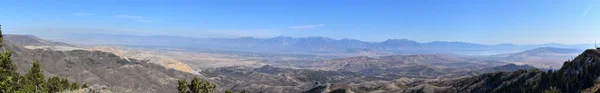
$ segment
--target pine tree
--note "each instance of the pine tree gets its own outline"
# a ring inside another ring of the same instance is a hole
[[[28,73],[24,76],[20,76],[17,70],[16,64],[15,66],[10,59],[12,52],[11,50],[7,50],[0,54],[0,93],[42,93],[49,92],[51,93],[58,92],[70,89],[78,89],[78,85],[76,83],[70,84],[67,79],[62,79],[62,80],[58,77],[53,77],[45,81],[45,77],[42,71],[41,65],[38,60],[34,60],[33,64]],[[0,43],[4,40],[2,32],[0,26]],[[4,45],[0,44],[0,48]],[[75,87],[70,87],[74,85]]]
[[[187,86],[188,84],[186,80],[184,79],[180,80],[178,80],[178,93],[187,93],[188,91],[188,87]]]
[[[34,60],[34,64],[33,62],[31,69],[30,67],[29,73],[24,76],[24,79],[21,84],[23,86],[21,90],[22,91],[33,92],[38,93],[47,91],[44,89],[46,89],[44,85],[45,83],[45,77],[41,70],[41,68],[40,64],[38,60]]]
[[[210,82],[202,80],[204,81],[200,82],[202,83],[201,86],[202,84],[201,88],[202,92],[200,93],[214,93],[214,88],[215,90],[216,86],[215,84],[211,84]]]
[[[248,93],[244,90],[243,90],[239,93]]]
[[[195,77],[191,82],[189,86],[187,87],[189,88],[191,93],[201,93],[202,90],[201,89],[202,85],[201,87],[201,82],[199,78]]]
[[[550,87],[550,88],[546,90],[545,89],[543,93],[560,93],[562,92],[555,87]]]
[[[71,90],[76,90],[80,88],[81,87],[77,84],[79,83],[72,83],[70,87]]]
[[[0,92],[3,93],[12,93],[18,91],[19,87],[17,83],[19,79],[20,78],[19,73],[16,72],[17,68],[16,65],[13,64],[10,58],[12,53],[12,51],[11,50],[7,50],[0,54]],[[1,29],[1,25],[0,28],[0,43],[4,40]],[[1,43],[0,46],[1,47],[2,47]]]
[[[87,83],[85,83],[80,87],[83,88],[88,88],[89,86],[88,87]]]
[[[201,80],[197,77],[195,77],[187,86],[189,93],[214,93],[216,86],[215,84],[211,84],[211,83],[207,81]],[[178,81],[181,82],[186,82],[183,80]],[[180,88],[184,89],[182,88],[184,87],[178,87],[178,91]],[[181,86],[182,83],[180,83]],[[180,93],[182,93],[181,90]]]
[[[47,80],[46,87],[47,85],[48,91],[49,93],[53,93],[62,91],[61,79],[60,78],[55,76],[56,77],[53,77]]]
[[[232,90],[228,90],[224,93],[233,93],[233,91]]]
[[[70,90],[70,86],[71,86],[68,80],[63,78],[62,80],[61,78],[60,84],[62,89],[61,90],[61,91]]]
[[[41,69],[41,67],[39,62],[40,61],[36,59],[31,67],[29,72],[26,76],[28,81],[34,84],[36,88],[36,91],[43,91],[45,90],[43,84],[44,86],[45,81],[45,77]]]

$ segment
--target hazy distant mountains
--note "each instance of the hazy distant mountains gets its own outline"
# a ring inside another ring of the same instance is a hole
[[[474,43],[460,42],[434,41],[435,42],[422,43],[406,39],[391,39],[381,42],[368,42],[352,39],[344,39],[338,40],[325,37],[313,37],[295,38],[282,36],[269,38],[239,37],[241,38],[196,38],[172,36],[144,36],[122,35],[74,35],[62,41],[78,44],[106,44],[123,45],[143,47],[178,48],[193,50],[220,50],[243,51],[269,52],[302,53],[352,53],[375,54],[381,53],[396,54],[447,54],[478,55],[500,54],[526,50],[541,47],[554,47],[565,48],[584,49],[592,46],[591,45],[583,44],[576,45],[554,44],[524,45],[505,44],[491,45],[478,44]]]
[[[75,46],[66,43],[50,41],[46,40],[30,35],[4,35],[4,39],[7,40],[11,40],[7,42],[11,42],[13,44],[21,46]]]
[[[13,61],[20,67],[19,72],[25,72],[24,68],[31,64],[31,59],[39,59],[42,64],[45,74],[52,76],[56,75],[64,77],[76,82],[103,86],[112,91],[119,92],[134,92],[167,93],[175,91],[175,80],[197,76],[207,80],[218,85],[217,91],[221,92],[227,89],[237,91],[246,90],[250,92],[282,93],[286,92],[293,93],[322,88],[326,90],[346,90],[361,93],[378,91],[389,92],[409,91],[428,88],[419,88],[428,86],[421,86],[428,80],[442,80],[499,71],[514,71],[522,69],[530,69],[534,67],[523,65],[506,65],[502,62],[450,55],[437,54],[421,55],[399,55],[375,57],[363,56],[333,59],[307,64],[308,68],[315,69],[300,69],[280,68],[266,65],[259,68],[239,67],[226,67],[202,70],[197,74],[192,74],[166,68],[160,65],[154,64],[150,61],[118,56],[118,55],[137,56],[129,53],[115,54],[106,52],[82,50],[78,49],[73,50],[55,51],[51,49],[31,49],[22,46],[73,46],[40,39],[33,36],[13,35],[6,35],[8,41],[2,43],[6,46],[0,50],[9,49],[14,50]],[[559,50],[561,49],[549,49],[549,51]],[[394,47],[403,45],[390,45]]]
[[[576,49],[557,48],[551,47],[540,47],[542,48],[537,48],[521,52],[505,54],[492,55],[487,58],[490,60],[500,60],[512,63],[523,64],[527,64],[535,66],[540,68],[551,69],[556,69],[560,68],[563,64],[564,61],[567,60],[574,58],[576,56],[584,50]]]
[[[530,57],[538,57],[543,56],[541,57],[556,56],[566,54],[577,54],[584,50],[574,49],[559,48],[549,47],[540,47],[542,48],[537,48],[516,53],[506,54],[493,55],[492,57],[498,57],[506,59],[522,59]],[[576,56],[574,55],[567,55],[570,56]]]

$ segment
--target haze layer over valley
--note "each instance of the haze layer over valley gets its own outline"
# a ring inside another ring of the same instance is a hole
[[[600,93],[600,48],[597,44],[600,26],[600,0],[462,0],[458,1],[440,0],[380,0],[374,1],[332,0],[241,1],[221,0],[208,1],[200,0],[126,0],[20,1],[9,0],[0,2],[0,93]]]
[[[304,92],[317,90],[324,91],[332,91],[339,89],[357,92],[393,91],[412,91],[411,87],[423,87],[422,82],[430,82],[457,79],[479,75],[485,73],[503,71],[512,71],[537,68],[548,69],[548,65],[553,65],[561,63],[561,61],[541,60],[547,57],[557,60],[567,60],[578,49],[571,49],[543,47],[516,53],[472,56],[440,53],[423,54],[379,53],[375,56],[365,56],[358,52],[303,52],[299,53],[289,52],[246,51],[176,47],[148,45],[139,44],[134,46],[113,44],[99,45],[75,45],[50,41],[27,35],[7,35],[6,40],[21,48],[16,50],[39,51],[54,51],[67,53],[81,51],[101,51],[105,53],[110,53],[121,66],[116,66],[120,69],[131,68],[140,68],[138,70],[121,73],[129,73],[152,72],[153,74],[142,75],[139,77],[152,78],[146,81],[160,82],[149,85],[160,86],[175,84],[170,81],[193,76],[208,80],[218,85],[217,91],[233,90],[238,91],[279,93],[284,92]],[[168,89],[164,90],[144,90],[145,85],[139,85],[139,88],[119,85],[115,83],[100,83],[96,80],[81,76],[83,72],[74,75],[69,72],[58,73],[51,72],[47,74],[56,74],[66,76],[76,81],[94,83],[100,86],[106,86],[113,91],[121,92],[144,91],[150,92],[165,91],[176,91]],[[166,70],[165,77],[151,69],[161,69]],[[99,77],[100,80],[123,80],[106,77]],[[45,62],[50,60],[42,57],[40,61]],[[100,70],[112,70],[103,68],[93,68]],[[123,64],[123,62],[130,62],[133,64]],[[104,59],[102,56],[91,56]],[[248,47],[249,51],[255,47]],[[73,70],[78,68],[67,67]],[[328,46],[327,43],[320,46]]]
[[[425,43],[421,43],[406,39],[391,39],[381,42],[367,42],[351,39],[344,39],[338,40],[325,37],[315,37],[295,38],[282,36],[270,38],[255,38],[251,37],[229,38],[197,38],[166,36],[146,36],[124,35],[95,35],[91,36],[83,35],[86,39],[79,36],[68,39],[75,43],[79,43],[83,46],[109,51],[115,50],[124,51],[131,49],[146,52],[157,55],[171,57],[183,62],[189,63],[198,62],[214,62],[200,66],[196,66],[196,68],[211,68],[229,66],[248,66],[259,67],[266,64],[293,68],[300,68],[314,62],[318,62],[330,59],[363,56],[376,58],[379,57],[397,55],[442,55],[472,58],[518,64],[527,64],[546,69],[559,68],[562,64],[562,60],[567,60],[573,58],[579,52],[594,45],[584,44],[532,44],[528,45],[508,44],[489,45],[463,42],[456,42],[438,41]],[[97,42],[102,41],[103,43],[88,44],[84,42]]]

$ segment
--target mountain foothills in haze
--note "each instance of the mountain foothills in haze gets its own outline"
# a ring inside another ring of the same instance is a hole
[[[528,50],[522,52],[514,53],[503,54],[491,55],[487,57],[485,57],[489,60],[500,60],[506,62],[518,64],[527,64],[535,66],[539,68],[552,69],[559,69],[563,65],[563,61],[567,59],[572,59],[583,50],[575,49],[560,48],[548,47],[539,47],[541,48],[537,48]]]
[[[596,75],[599,69],[600,52],[595,49],[585,50],[582,54],[580,49],[549,47],[534,47],[544,45],[486,45],[458,42],[440,42],[420,43],[404,39],[387,41],[376,43],[347,39],[337,40],[321,37],[295,38],[286,37],[264,38],[206,39],[175,37],[168,38],[156,37],[110,38],[118,43],[90,45],[78,45],[46,40],[30,35],[5,35],[2,50],[12,50],[10,58],[16,67],[15,72],[24,74],[29,72],[35,58],[39,60],[40,72],[49,77],[54,76],[76,83],[90,85],[86,88],[69,90],[63,92],[84,93],[109,92],[124,93],[165,93],[205,91],[217,93],[226,92],[267,93],[454,93],[501,93],[584,92],[595,93],[600,88],[596,80],[600,75]],[[506,51],[519,48],[528,49],[523,51],[490,55],[459,55],[461,51]]]
[[[435,54],[396,55],[373,57],[366,56],[348,57],[320,58],[316,56],[285,55],[266,57],[264,53],[247,53],[247,55],[239,55],[240,52],[228,52],[224,53],[212,52],[201,54],[186,53],[181,50],[155,50],[151,48],[122,48],[106,46],[102,47],[81,47],[74,45],[40,39],[34,36],[22,35],[6,35],[5,48],[14,51],[13,58],[14,62],[19,68],[19,72],[24,73],[31,63],[27,59],[39,58],[44,74],[51,76],[60,76],[75,82],[85,83],[95,87],[104,88],[114,92],[147,92],[162,93],[177,92],[177,80],[189,79],[197,77],[217,85],[214,92],[224,92],[228,90],[237,91],[276,93],[290,92],[294,93],[305,92],[310,93],[333,92],[353,92],[357,93],[378,92],[498,92],[514,91],[508,88],[488,89],[496,87],[462,87],[466,84],[488,84],[505,86],[501,80],[505,80],[517,82],[521,79],[533,78],[526,73],[537,73],[545,75],[550,72],[529,69],[535,69],[535,67],[527,65],[516,65],[507,60],[515,60],[530,57],[538,57],[570,54],[578,50],[570,49],[543,47],[521,52],[486,56],[470,56]],[[240,60],[252,61],[257,63],[242,65],[203,67],[197,65],[231,62],[224,59],[235,61]],[[547,88],[562,91],[581,91],[586,87],[590,91],[596,91],[590,85],[579,86],[577,90],[571,90],[572,86],[553,85]],[[181,53],[205,57],[219,60],[207,61],[192,61],[188,58],[174,57]],[[546,87],[529,89],[519,92],[536,91],[546,91]],[[164,64],[183,64],[187,69],[179,69],[175,66]],[[567,64],[581,64],[573,62],[584,58],[578,57]],[[323,60],[302,60],[307,58],[315,58]],[[155,53],[158,51],[165,52],[170,55]],[[261,66],[253,66],[259,64],[272,64]],[[591,55],[589,50],[583,54]],[[497,79],[488,79],[487,78],[506,77]],[[462,83],[464,82],[483,82],[481,83]],[[564,68],[556,72],[563,73]],[[502,84],[491,83],[496,81]],[[559,79],[565,77],[555,77]]]
[[[600,48],[596,43],[600,34],[600,0],[403,0],[283,0],[277,1],[209,0],[27,0],[0,0],[0,38],[0,93],[600,93]]]
[[[452,77],[452,75],[460,73],[462,77],[462,74],[466,72],[497,66],[499,66],[506,63],[495,61],[482,60],[467,58],[447,56],[448,55],[408,55],[404,56],[397,55],[393,56],[385,56],[376,58],[366,57],[355,57],[336,59],[330,60],[326,60],[322,62],[312,63],[310,68],[321,70],[347,71],[352,72],[357,72],[369,75],[375,75],[392,79],[403,77],[436,78],[441,78],[437,76],[447,76]],[[384,73],[386,72],[393,72],[391,73]]]
[[[338,40],[325,37],[312,37],[296,38],[283,36],[268,38],[240,37],[238,38],[196,38],[173,36],[146,36],[124,35],[105,34],[97,35],[83,34],[77,35],[63,37],[59,40],[80,44],[105,44],[122,45],[142,47],[154,47],[171,48],[175,47],[184,49],[195,50],[207,50],[205,49],[239,51],[262,52],[298,53],[308,53],[312,54],[319,53],[323,54],[340,53],[369,56],[374,56],[394,54],[445,54],[478,55],[490,55],[495,54],[508,53],[541,47],[555,47],[564,48],[583,49],[588,48],[593,45],[585,44],[572,45],[549,43],[551,44],[527,45],[504,44],[490,45],[462,42],[433,41],[435,42],[422,43],[406,39],[390,39],[380,42],[368,42],[352,39],[342,39]]]

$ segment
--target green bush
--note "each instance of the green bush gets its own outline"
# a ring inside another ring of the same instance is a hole
[[[201,80],[197,77],[195,77],[188,85],[187,81],[185,79],[181,80],[178,81],[179,84],[178,89],[179,93],[214,93],[216,86],[216,85],[204,80]]]
[[[46,81],[40,64],[38,60],[34,60],[32,66],[27,74],[21,77],[17,71],[17,66],[13,64],[10,58],[12,53],[11,49],[0,53],[0,93],[51,93],[63,91],[70,90],[78,89],[80,87],[71,87],[74,86],[78,86],[76,83],[70,84],[67,79],[61,79],[58,77],[53,77],[47,80]],[[0,43],[5,39],[3,38],[1,28],[0,29]],[[0,47],[2,47],[1,43]]]

